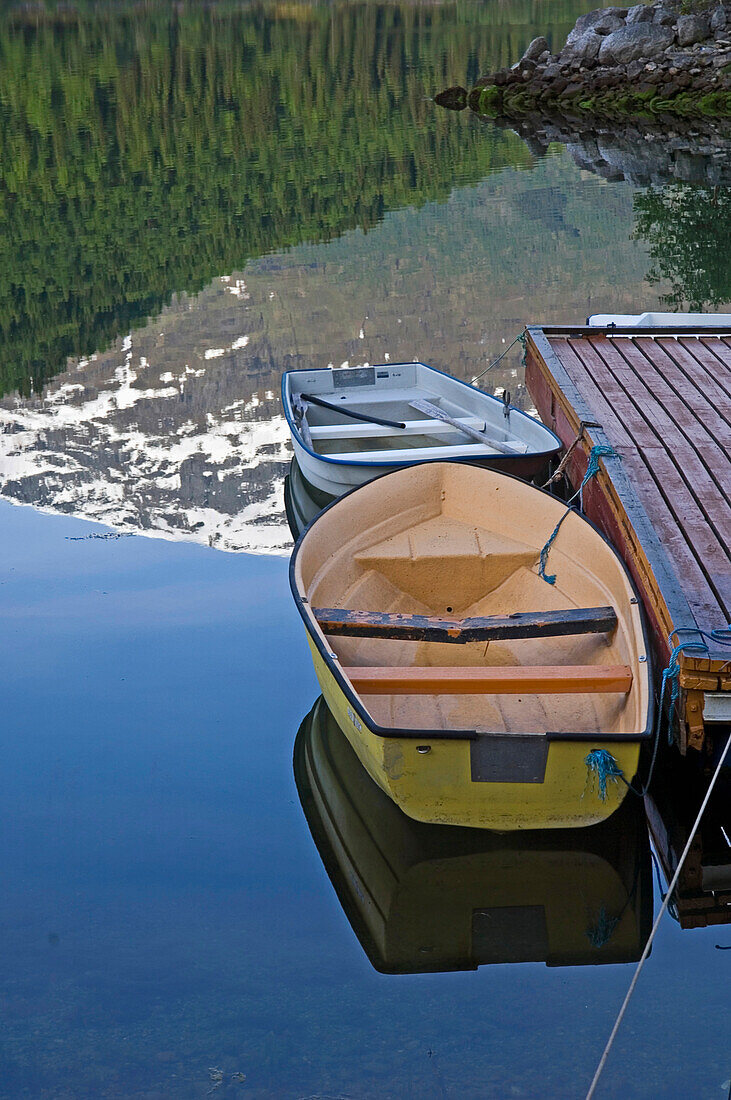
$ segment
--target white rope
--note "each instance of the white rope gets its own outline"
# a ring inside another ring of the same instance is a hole
[[[705,810],[731,744],[730,734],[727,743],[711,781],[669,886],[662,906],[655,921],[625,997],[586,1096],[585,1100],[592,1100],[600,1077],[644,964],[650,952],[653,940],[661,920],[669,904],[686,858],[691,846]]]

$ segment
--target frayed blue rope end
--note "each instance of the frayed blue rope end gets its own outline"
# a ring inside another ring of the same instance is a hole
[[[563,522],[571,510],[571,503],[576,496],[580,496],[581,492],[588,481],[599,472],[599,457],[622,457],[610,445],[597,444],[591,448],[586,472],[579,488],[570,500],[567,509],[557,523],[552,533],[540,552],[539,577],[551,585],[555,584],[557,574],[546,574],[546,568],[549,552]]]
[[[600,801],[606,801],[607,795],[607,781],[612,780],[615,784],[620,778],[624,778],[623,772],[610,752],[606,750],[593,749],[589,752],[584,761],[588,770],[588,779],[595,775],[597,782]]]

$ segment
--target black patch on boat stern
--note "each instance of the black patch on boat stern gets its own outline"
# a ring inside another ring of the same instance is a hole
[[[544,782],[549,742],[544,735],[519,734],[501,735],[479,733],[477,739],[470,742],[471,778],[473,782],[514,783],[540,783]]]

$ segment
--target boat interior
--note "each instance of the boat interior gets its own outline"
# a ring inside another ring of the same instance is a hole
[[[421,364],[398,364],[390,366],[327,371],[291,372],[287,378],[289,400],[302,436],[317,454],[332,456],[357,456],[359,462],[413,460],[415,450],[428,449],[430,458],[449,457],[450,451],[469,449],[486,453],[525,454],[531,447],[537,451],[550,450],[550,438],[541,424],[511,408],[507,416],[502,401],[464,385]],[[375,417],[388,423],[370,423],[350,417],[338,409],[338,405],[364,417]],[[485,435],[484,442],[464,432],[464,428]],[[335,408],[317,404],[320,399]],[[415,408],[415,402],[426,407]]]
[[[538,575],[540,551],[566,509],[562,502],[517,480],[483,468],[452,463],[431,463],[401,470],[366,485],[329,508],[303,537],[294,574],[313,630],[319,633],[375,722],[381,727],[514,733],[643,734],[648,712],[648,672],[640,612],[624,568],[612,549],[589,523],[572,511],[563,523],[550,551],[547,570],[557,578],[552,585]]]

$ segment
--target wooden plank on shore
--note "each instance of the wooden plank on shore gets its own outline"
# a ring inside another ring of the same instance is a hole
[[[427,616],[333,608],[313,608],[313,613],[325,634],[336,636],[442,642],[462,644],[475,641],[557,637],[610,632],[617,627],[617,615],[611,606],[530,613],[516,613],[506,616],[473,617],[460,620]]]
[[[589,665],[585,666],[532,666],[446,667],[413,666],[403,667],[343,667],[343,671],[355,690],[361,695],[462,694],[545,694],[628,693],[632,685],[632,669],[628,666]]]

